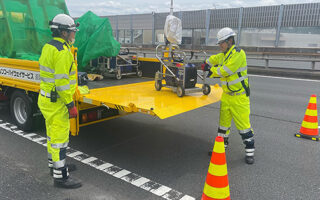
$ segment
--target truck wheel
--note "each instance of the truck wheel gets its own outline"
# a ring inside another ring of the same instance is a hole
[[[10,101],[10,113],[12,118],[19,129],[26,131],[28,131],[32,129],[33,121],[33,111],[32,107],[33,103],[31,98],[27,96],[24,92],[17,90],[16,89],[11,96]]]
[[[211,89],[210,85],[206,84],[205,84],[202,86],[203,94],[206,95],[210,94],[211,90]]]
[[[179,86],[181,85],[177,86],[177,91],[176,92],[178,96],[179,97],[183,97],[185,94],[185,88],[184,90],[183,86]]]

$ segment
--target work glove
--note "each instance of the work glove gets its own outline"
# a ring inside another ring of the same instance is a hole
[[[78,114],[77,108],[75,107],[74,102],[72,102],[66,105],[68,109],[69,114],[69,118],[76,118]]]
[[[203,63],[202,65],[201,63],[201,69],[204,71],[210,71],[210,67],[211,68],[207,63]]]

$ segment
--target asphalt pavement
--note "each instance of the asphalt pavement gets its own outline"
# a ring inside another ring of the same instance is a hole
[[[117,199],[121,200],[186,199],[199,199],[202,193],[206,177],[210,159],[206,152],[212,148],[218,125],[219,111],[219,102],[163,120],[145,114],[134,114],[81,128],[79,136],[71,137],[68,161],[77,165],[78,170],[70,174],[82,180],[84,186],[79,189],[73,190],[58,189],[53,187],[47,166],[46,148],[40,137],[45,138],[45,127],[41,126],[29,133],[21,132],[12,125],[7,108],[0,108],[0,168],[0,200],[12,199],[17,200],[32,199],[109,200]],[[296,199],[319,199],[320,193],[319,179],[320,153],[319,142],[293,137],[299,131],[311,94],[319,95],[319,81],[258,76],[252,74],[250,78],[251,90],[251,119],[256,141],[256,161],[254,165],[245,165],[244,160],[244,148],[241,138],[233,125],[232,128],[229,147],[226,152],[231,199],[243,200]],[[113,166],[112,170],[101,169],[92,162]],[[210,84],[214,84],[218,80],[211,80]]]

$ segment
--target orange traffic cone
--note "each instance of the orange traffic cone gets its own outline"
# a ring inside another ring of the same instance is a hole
[[[309,103],[306,111],[305,116],[300,129],[300,133],[294,135],[297,137],[299,137],[309,139],[316,141],[319,141],[319,138],[318,133],[319,135],[318,127],[317,108],[317,104],[316,95],[311,95]]]
[[[217,137],[216,137],[214,146],[208,171],[202,197],[201,200],[230,200],[230,193],[228,180],[226,160],[225,152],[224,141],[223,137],[219,136]]]

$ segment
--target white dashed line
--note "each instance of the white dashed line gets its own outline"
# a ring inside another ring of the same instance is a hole
[[[127,175],[131,173],[132,172],[125,170],[123,170],[115,174],[112,175],[115,177],[120,178]]]
[[[113,165],[109,163],[104,163],[106,164],[103,164],[99,166],[96,167],[96,169],[102,170],[103,172],[103,170],[112,166],[113,166]]]
[[[142,177],[140,178],[139,179],[132,182],[132,184],[138,187],[139,187],[146,183],[150,181],[149,179]]]
[[[81,161],[82,162],[86,164],[91,162],[95,160],[96,160],[98,159],[94,157],[90,157]]]
[[[164,186],[162,186],[157,189],[153,190],[153,189],[149,191],[159,196],[161,196],[165,194],[171,190],[171,188]]]
[[[187,195],[183,196],[180,200],[195,200],[195,198]]]
[[[153,194],[161,197],[168,200],[195,200],[195,198],[187,195],[185,195],[168,187],[155,182],[149,179],[136,174],[107,162],[106,162],[95,157],[92,157],[80,151],[67,147],[67,156],[90,166],[107,174],[109,174],[116,178],[117,178],[149,192]],[[0,120],[0,128],[2,128],[25,138],[29,139],[29,140],[42,145],[46,147],[47,143],[46,142],[47,138],[41,136],[35,133],[27,133],[23,131],[16,129],[18,127],[8,123],[6,123],[2,120]]]
[[[36,135],[38,134],[32,133],[25,135],[22,136],[28,139],[31,139],[31,137]]]
[[[72,158],[79,155],[84,154],[82,152],[78,151],[75,152],[68,155],[67,156]]]
[[[43,140],[46,140],[48,138],[41,137],[39,138],[37,138],[32,141],[39,143],[37,142],[39,142]]]

